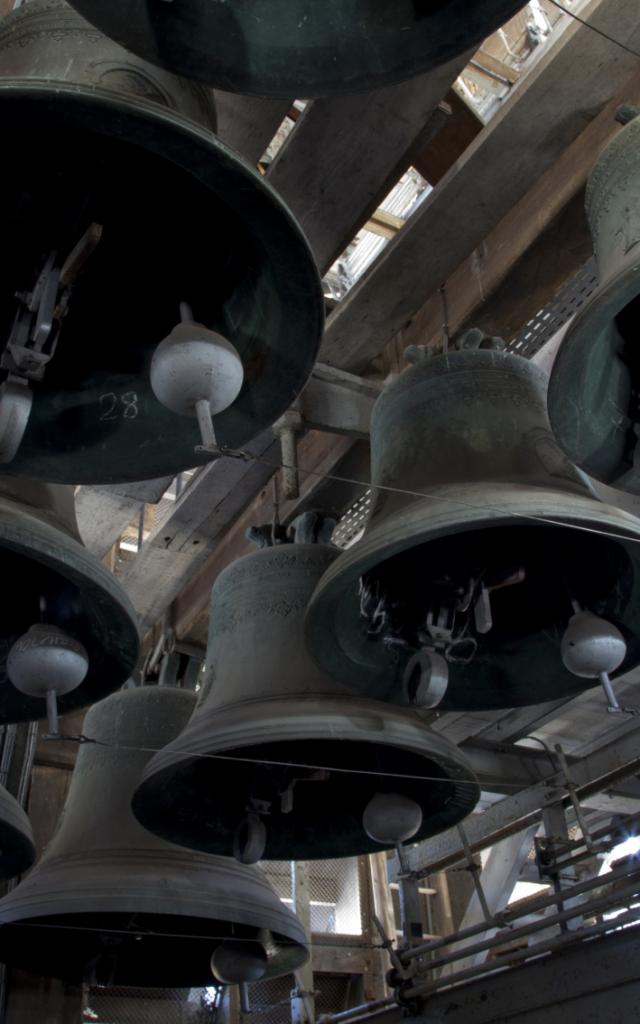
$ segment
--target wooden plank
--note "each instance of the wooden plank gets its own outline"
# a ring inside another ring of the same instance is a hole
[[[428,74],[382,90],[316,101],[306,110],[268,171],[268,180],[288,204],[308,238],[322,273],[333,263],[409,165],[416,148],[421,149],[426,144],[425,129],[429,136],[445,119],[429,124],[432,114],[467,61],[470,52]]]
[[[558,35],[528,74],[516,84],[504,105],[385,250],[369,272],[330,316],[321,355],[322,360],[355,372],[362,371],[435,291],[549,168],[637,70],[637,59],[580,23],[572,22]],[[640,8],[635,0],[592,0],[582,14],[601,29],[625,40],[631,47],[640,45]]]

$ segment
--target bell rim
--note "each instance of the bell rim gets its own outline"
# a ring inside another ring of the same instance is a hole
[[[295,945],[303,952],[307,944],[304,929],[294,914],[282,904],[264,874],[256,867],[240,864],[231,858],[188,850],[183,846],[168,844],[166,849],[128,849],[124,851],[109,848],[75,852],[66,851],[51,857],[44,856],[31,875],[0,901],[0,929],[34,918],[74,916],[88,918],[94,914],[117,915],[131,913],[185,920],[195,918],[226,926],[249,926],[281,937]],[[169,878],[171,909],[164,909],[159,902],[159,882],[154,880],[156,891],[145,893],[140,887],[148,877],[150,863],[176,872],[179,880]],[[195,863],[199,873],[208,870],[221,878],[213,894],[206,886],[208,879],[198,879],[203,887],[183,885]],[[237,892],[231,883],[253,881],[254,892],[250,897]],[[70,871],[73,871],[73,889],[69,889]],[[260,895],[264,896],[266,906],[259,903]],[[55,879],[59,872],[60,878],[56,890]],[[124,878],[116,887],[111,882]]]
[[[215,713],[215,733],[210,726],[186,746],[184,740],[192,720],[178,737],[153,756],[146,765],[132,799],[132,811],[142,826],[168,840],[170,836],[157,831],[147,813],[152,805],[159,818],[162,814],[162,801],[167,791],[167,782],[176,770],[193,767],[205,755],[215,756],[231,749],[241,754],[243,749],[266,743],[295,743],[329,739],[334,742],[385,746],[421,757],[436,764],[444,773],[440,782],[451,788],[451,797],[431,818],[431,827],[427,818],[413,842],[425,840],[462,821],[476,807],[480,794],[480,788],[470,763],[458,746],[432,730],[413,710],[351,694],[328,698],[317,695],[306,695],[294,701],[289,697],[261,698],[223,707]],[[296,859],[313,860],[326,856],[301,847],[291,840],[291,850]],[[361,853],[378,852],[390,847],[367,840],[363,832]],[[279,848],[268,846],[261,858],[265,861],[282,859]],[[172,836],[170,841],[191,849],[206,849]],[[359,714],[363,717],[362,735],[356,734],[354,722]],[[337,856],[359,855],[351,849]],[[243,742],[233,745],[235,736]]]
[[[623,267],[607,279],[589,297],[567,330],[558,350],[550,372],[547,403],[550,422],[557,441],[570,458],[598,481],[624,493],[640,495],[640,473],[637,477],[637,489],[617,487],[616,482],[624,471],[615,476],[593,471],[588,465],[589,454],[585,454],[568,443],[562,429],[561,412],[567,401],[567,382],[575,381],[578,354],[593,348],[602,334],[620,312],[634,299],[640,295],[640,245],[636,245],[631,251]]]
[[[110,137],[122,131],[121,118],[134,117],[140,123],[162,126],[162,145],[143,147],[175,165],[209,191],[214,200],[224,203],[242,225],[250,225],[261,217],[261,240],[269,239],[262,251],[276,282],[274,286],[284,311],[280,332],[292,340],[287,349],[287,366],[295,370],[279,402],[271,401],[260,422],[251,420],[251,409],[260,405],[260,397],[278,395],[279,363],[256,379],[231,408],[243,411],[243,426],[226,427],[226,411],[215,417],[216,435],[220,444],[229,447],[243,446],[278,419],[286,410],[308,381],[319,352],[325,321],[325,304],[320,276],[310,244],[292,212],[268,181],[214,134],[190,118],[147,99],[121,95],[99,86],[88,87],[44,79],[8,76],[0,79],[0,104],[23,100],[50,101],[55,91],[56,104],[64,102],[66,123],[73,111],[85,110],[97,117],[101,136]],[[138,462],[129,471],[123,462],[116,472],[100,473],[100,459],[84,459],[82,468],[70,473],[64,470],[64,459],[48,459],[47,480],[53,483],[93,484],[138,482],[145,465]],[[172,475],[211,462],[213,455],[192,450],[200,437],[195,420],[176,416],[176,424],[195,444],[185,443],[185,452],[179,461],[155,462],[150,476]],[[3,465],[0,470],[17,477],[37,476],[32,457],[21,456],[19,450],[6,471]],[[246,210],[246,196],[252,197],[251,211]],[[259,351],[268,351],[263,342]]]
[[[112,25],[102,6],[89,3],[84,0],[71,0],[71,4],[85,18],[127,49],[153,64],[170,67],[176,73],[228,92],[279,99],[335,97],[351,93],[360,93],[397,84],[424,73],[431,72],[469,50],[475,49],[485,38],[515,15],[521,6],[521,0],[491,0],[492,14],[467,37],[441,51],[432,45],[437,52],[426,59],[405,60],[399,68],[380,73],[378,68],[363,72],[345,84],[346,72],[343,60],[330,61],[325,55],[324,70],[331,68],[334,73],[313,79],[304,75],[307,66],[314,61],[308,55],[301,65],[294,65],[292,59],[294,48],[287,52],[288,60],[284,62],[285,71],[270,80],[263,74],[250,72],[257,60],[220,61],[220,70],[213,73],[202,72],[186,62],[174,62],[165,66],[155,50],[136,45],[136,41],[114,33]],[[444,14],[438,12],[440,22],[439,46],[451,39],[449,3]],[[302,18],[303,12],[299,11],[292,19],[292,29]],[[247,21],[257,18],[255,13],[247,12]],[[344,36],[344,24],[336,32]],[[433,37],[432,27],[426,34]],[[486,7],[487,0],[479,0]],[[136,23],[139,33],[143,29]],[[254,5],[245,3],[244,8]]]
[[[539,520],[545,519],[558,521],[558,529],[596,525],[620,530],[619,542],[628,542],[630,558],[640,566],[640,544],[632,543],[640,537],[640,520],[631,514],[599,501],[594,497],[533,486],[490,482],[491,504],[486,504],[487,485],[482,483],[437,486],[429,488],[424,499],[416,498],[414,502],[385,517],[353,546],[329,567],[310,600],[305,618],[305,638],[309,652],[320,668],[357,692],[369,682],[375,670],[361,645],[362,659],[357,661],[343,649],[334,630],[325,628],[326,623],[335,619],[342,601],[350,591],[357,597],[359,578],[375,566],[396,555],[428,542],[454,535],[501,525],[552,525]],[[445,508],[438,514],[424,517],[425,501],[434,506],[427,495],[440,498]],[[377,670],[377,676],[394,671],[387,663]],[[583,680],[582,689],[597,684],[598,680]],[[570,505],[559,506],[560,496],[570,499]],[[476,504],[472,504],[474,492],[480,496]],[[482,710],[482,705],[478,705],[469,710]],[[625,665],[624,672],[633,667]]]
[[[36,850],[30,821],[26,813],[19,803],[4,787],[0,787],[0,879],[9,879],[21,874],[31,868],[36,859]]]
[[[109,634],[100,645],[103,655],[109,647],[109,657],[105,668],[102,657],[95,657],[84,682],[75,690],[58,698],[58,707],[62,714],[91,704],[117,689],[128,679],[138,660],[141,638],[135,611],[125,592],[112,574],[80,543],[67,533],[42,520],[26,506],[0,498],[0,550],[9,550],[49,568],[79,588],[85,607],[90,604],[93,610],[93,620],[98,622]],[[14,722],[40,719],[46,716],[45,701],[19,694],[24,711],[5,720]],[[120,645],[108,643],[115,635]]]

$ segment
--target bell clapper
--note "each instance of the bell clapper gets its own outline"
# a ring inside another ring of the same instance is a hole
[[[449,681],[449,664],[468,664],[474,659],[483,636],[491,632],[494,622],[491,598],[493,591],[521,583],[526,579],[526,570],[521,566],[492,570],[486,569],[455,579],[448,574],[433,582],[433,596],[415,609],[421,615],[421,624],[417,629],[410,621],[414,613],[415,600],[403,601],[404,609],[393,592],[397,583],[372,575],[360,579],[360,615],[368,621],[368,637],[379,639],[388,647],[399,647],[414,651],[404,669],[402,687],[407,702],[423,709],[436,707],[444,699]]]
[[[89,658],[86,650],[82,644],[58,627],[42,623],[33,626],[12,645],[7,660],[7,673],[12,684],[21,692],[29,696],[46,700],[48,727],[51,735],[59,736],[57,698],[75,690],[85,680],[89,667]]]
[[[438,706],[446,694],[449,681],[449,669],[445,658],[434,649],[425,647],[414,654],[408,662],[404,671],[402,685],[406,700],[409,704],[422,709],[430,709]]]
[[[191,307],[183,301],[180,305],[180,322],[157,347],[152,358],[150,370],[151,387],[158,401],[173,413],[197,419],[201,440],[194,450],[199,453],[220,454],[213,424],[213,416],[228,409],[236,400],[244,384],[244,370],[240,356],[234,346],[223,336],[194,321]]]
[[[233,837],[233,854],[236,860],[243,864],[254,864],[261,860],[265,850],[268,837],[267,828],[262,816],[270,811],[261,801],[251,801],[246,816],[237,827]]]
[[[387,846],[395,846],[402,864],[400,849],[403,843],[413,838],[423,825],[423,810],[417,802],[404,794],[392,792],[378,792],[370,799],[364,810],[362,820],[364,830],[371,840]]]
[[[10,463],[18,452],[29,422],[33,401],[30,381],[42,381],[47,366],[55,352],[58,341],[60,325],[66,313],[75,280],[100,240],[102,229],[101,225],[92,223],[61,266],[55,251],[51,252],[38,274],[32,291],[15,293],[19,304],[8,340],[0,358],[0,369],[8,374],[0,387],[0,464]]]
[[[228,939],[219,944],[211,958],[211,970],[214,977],[221,985],[239,985],[245,1006],[249,1006],[248,1000],[247,985],[258,980],[263,977],[267,969],[269,962],[267,953],[262,943],[256,940]]]
[[[604,691],[609,713],[636,713],[631,709],[626,709],[619,704],[609,674],[621,666],[627,654],[627,647],[623,636],[616,626],[604,619],[582,608],[576,600],[571,599],[574,614],[569,621],[561,642],[561,657],[566,668],[575,675],[584,678],[598,678]]]

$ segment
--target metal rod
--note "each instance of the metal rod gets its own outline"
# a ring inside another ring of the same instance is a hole
[[[59,731],[59,725],[56,690],[48,690],[46,694],[46,704],[47,714],[48,730],[51,735],[58,735]]]
[[[517,939],[567,921],[577,916],[581,916],[610,908],[613,894],[609,893],[596,900],[582,903],[558,913],[509,931],[508,937],[501,935],[492,937],[462,948],[442,957],[434,959],[427,964],[429,971],[486,950],[490,949],[507,941],[511,942]],[[640,878],[632,884],[615,893],[616,903],[626,896],[633,896],[640,891]]]
[[[488,923],[484,921],[460,931],[398,953],[403,963],[407,962],[460,940],[472,937],[485,931]],[[578,883],[563,890],[562,900],[567,900],[595,888],[609,884],[622,878],[634,877],[640,873],[640,867],[631,873],[626,864],[607,874]],[[507,923],[552,905],[557,905],[561,901],[555,893],[526,902],[526,907],[507,909],[491,921],[491,926],[502,928]]]
[[[240,1004],[241,1012],[244,1014],[251,1014],[252,1011],[250,1001],[248,983],[239,983]]]
[[[601,672],[599,675],[599,679],[607,699],[608,705],[608,710],[615,713],[619,713],[623,710],[618,701],[610,679],[609,674],[605,672]]]
[[[210,402],[206,399],[199,399],[195,405],[196,413],[202,441],[202,446],[206,449],[215,449],[216,445],[216,440],[212,420]]]
[[[17,728],[15,724],[10,724],[3,727],[3,732],[2,755],[0,759],[0,784],[6,787],[8,779],[15,748]]]
[[[569,932],[544,942],[503,955],[499,961],[490,961],[437,980],[413,986],[403,993],[403,998],[410,999],[426,995],[457,983],[486,973],[499,971],[514,963],[535,957],[545,952],[551,952],[568,945],[608,931],[613,931],[640,918],[640,908],[631,910],[611,921],[606,921],[579,931]]]
[[[283,469],[283,489],[285,498],[292,500],[299,497],[299,482],[296,432],[292,427],[285,427],[279,431]]]
[[[475,890],[481,907],[484,919],[487,924],[493,924],[493,915],[489,907],[479,875],[479,870],[472,853],[465,830],[462,824],[458,824],[457,828],[461,841],[469,869],[471,873]]]
[[[570,774],[565,754],[560,744],[556,744],[554,748],[563,774],[575,815],[582,833],[585,845],[590,852],[594,852],[592,839],[587,825],[577,796],[576,789]]]
[[[373,1012],[379,1009],[383,1009],[396,1003],[394,996],[390,996],[376,1000],[333,1014],[325,1014],[320,1016],[318,1020],[318,1024],[336,1024],[362,1015],[366,1012]]]

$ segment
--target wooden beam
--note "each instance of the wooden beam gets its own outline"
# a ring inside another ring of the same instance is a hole
[[[640,104],[640,75],[638,71],[624,86],[551,167],[446,280],[447,307],[450,331],[455,335],[474,322],[492,334],[497,333],[509,338],[557,292],[591,255],[591,241],[583,206],[583,189],[597,154],[620,129],[613,116],[620,103]],[[401,344],[431,344],[442,335],[443,309],[440,295],[432,295],[398,335]]]
[[[271,522],[274,516],[274,484],[268,483],[246,509],[229,527],[209,554],[199,573],[192,577],[173,603],[170,620],[177,636],[206,643],[206,626],[211,586],[221,571],[236,559],[253,550],[244,533],[250,526]],[[301,474],[300,498],[281,502],[279,509],[280,521],[286,522],[314,500],[323,486],[322,474],[333,472],[350,452],[353,444],[351,439],[311,431],[299,443],[299,465],[320,475]]]
[[[415,151],[421,149],[447,118],[443,112],[433,120],[432,115],[467,61],[468,53],[427,74],[382,90],[316,101],[306,110],[269,169],[268,178],[296,216],[310,243],[321,271],[326,271],[376,209],[384,197],[408,167]]]
[[[579,22],[572,22],[552,41],[535,66],[515,85],[505,104],[419,208],[366,275],[330,316],[321,355],[322,361],[360,373],[425,302],[552,165],[637,70],[637,59]],[[599,28],[621,38],[631,47],[640,45],[640,9],[635,0],[592,0],[582,14]]]
[[[121,577],[121,581],[137,612],[143,633],[159,619],[175,597],[207,560],[212,547],[234,518],[238,516],[273,474],[273,467],[280,459],[279,447],[271,431],[265,431],[247,447],[247,451],[270,464],[223,458],[207,465],[176,502],[170,517],[155,529]]]
[[[326,365],[317,363],[312,376],[300,399],[300,408],[306,427],[368,439],[373,406],[382,389],[382,384],[376,381],[356,376]]]
[[[258,97],[248,97],[216,90],[215,95],[218,125],[217,134],[226,145],[240,153],[252,164],[257,164],[291,107],[294,100],[283,100]]]
[[[101,560],[105,557],[141,508],[141,503],[117,494],[111,494],[97,487],[85,486],[78,488],[75,499],[76,514],[81,537],[86,547]]]
[[[433,140],[413,156],[412,164],[433,187],[437,184],[484,128],[484,123],[477,113],[459,94],[456,88],[451,88],[444,99],[451,111],[451,115]]]

